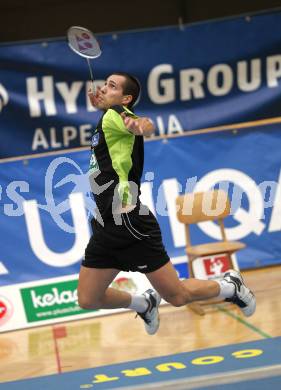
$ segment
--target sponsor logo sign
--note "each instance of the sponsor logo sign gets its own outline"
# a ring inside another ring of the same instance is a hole
[[[13,312],[13,306],[9,300],[5,297],[0,295],[0,326],[1,326],[7,322],[12,316]]]
[[[218,254],[211,256],[203,257],[196,259],[193,263],[193,268],[194,274],[196,278],[205,279],[217,279],[221,278],[226,271],[232,268],[237,268],[237,265],[235,259],[231,260],[227,254]],[[233,266],[232,264],[233,261]]]
[[[125,291],[132,294],[136,294],[138,289],[138,287],[134,280],[131,278],[123,277],[119,277],[112,282],[111,287],[114,288],[118,290]]]
[[[208,278],[214,278],[222,276],[227,270],[231,268],[230,259],[229,261],[229,256],[225,254],[221,254],[223,255],[218,255],[206,258],[203,259],[203,263],[205,271],[206,274]]]
[[[87,311],[80,308],[78,304],[77,291],[77,279],[63,282],[43,285],[20,289],[26,316],[28,322],[42,321],[80,314],[86,313]]]

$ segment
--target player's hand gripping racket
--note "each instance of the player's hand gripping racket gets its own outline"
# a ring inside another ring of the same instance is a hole
[[[77,54],[87,59],[91,80],[93,84],[93,92],[95,93],[93,73],[91,65],[90,60],[99,57],[101,54],[101,50],[99,44],[91,31],[85,28],[78,26],[73,26],[68,29],[67,34],[68,42],[71,49]]]

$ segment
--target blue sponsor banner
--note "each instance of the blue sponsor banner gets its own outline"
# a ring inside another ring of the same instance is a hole
[[[232,202],[232,215],[227,218],[227,235],[230,240],[242,240],[248,247],[238,253],[237,258],[241,268],[250,268],[281,263],[281,242],[280,238],[281,224],[281,160],[280,156],[281,140],[281,129],[279,124],[274,126],[248,130],[180,137],[167,140],[151,140],[145,143],[145,166],[142,185],[143,202],[147,204],[156,215],[161,226],[164,242],[170,257],[174,259],[181,276],[186,275],[186,263],[182,258],[185,254],[185,240],[183,226],[176,219],[175,198],[181,193],[206,190],[219,185],[228,192]],[[78,272],[85,247],[91,234],[88,221],[95,206],[90,194],[87,172],[90,155],[88,150],[7,162],[1,164],[1,204],[0,227],[1,244],[0,267],[0,284],[4,285],[50,278]],[[218,226],[212,222],[207,225],[193,227],[191,234],[194,243],[202,243],[218,239]]]
[[[102,56],[93,61],[94,76],[98,84],[103,84],[105,78],[115,70],[127,71],[136,75],[141,81],[143,88],[141,101],[137,108],[138,114],[150,116],[156,124],[158,134],[167,134],[257,120],[280,117],[280,100],[281,54],[279,38],[281,34],[281,13],[277,12],[272,14],[254,16],[250,18],[240,17],[229,20],[178,27],[162,28],[146,31],[102,35],[98,36],[102,49]],[[2,141],[0,147],[0,158],[71,148],[89,144],[92,127],[96,125],[98,116],[87,99],[87,91],[90,86],[87,61],[71,51],[65,39],[37,43],[9,44],[0,46],[0,126]]]

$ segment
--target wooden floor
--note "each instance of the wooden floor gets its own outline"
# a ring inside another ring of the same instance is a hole
[[[245,272],[244,277],[248,284],[255,292],[257,299],[257,310],[255,316],[248,318],[243,317],[237,308],[229,304],[222,304],[208,307],[207,314],[203,317],[198,316],[185,307],[181,308],[175,308],[168,305],[161,308],[161,324],[158,333],[154,336],[149,336],[144,332],[142,321],[134,318],[134,313],[130,312],[80,321],[0,334],[0,382],[9,381],[82,369],[132,360],[165,355],[261,339],[268,337],[281,336],[281,266]]]

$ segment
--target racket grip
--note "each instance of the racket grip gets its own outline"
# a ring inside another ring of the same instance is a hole
[[[91,64],[89,58],[87,58],[87,62],[90,74],[91,81],[92,81],[93,92],[95,93],[95,87],[94,82],[92,69]]]
[[[92,84],[92,90],[94,95],[96,95],[96,87],[94,81],[95,80],[91,80]]]

